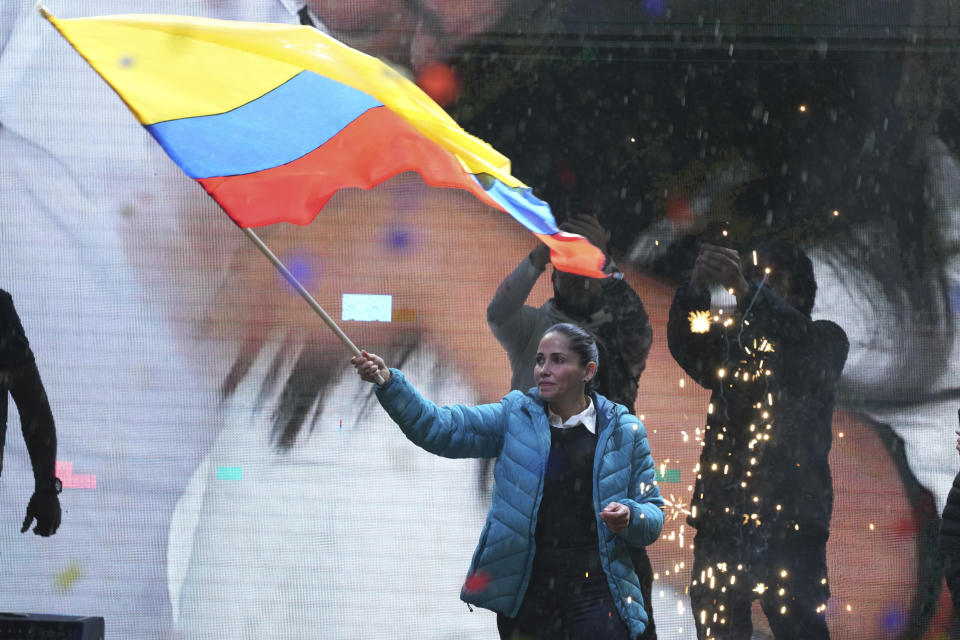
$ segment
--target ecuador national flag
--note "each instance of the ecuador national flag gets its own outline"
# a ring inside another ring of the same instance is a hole
[[[419,88],[379,60],[355,50],[311,27],[238,22],[163,15],[127,15],[59,20],[43,10],[44,15],[109,84],[176,163],[205,189],[240,227],[254,227],[283,222],[308,225],[337,190],[348,186],[369,189],[402,172],[416,171],[428,185],[465,189],[487,204],[511,215],[550,247],[553,264],[564,271],[602,278],[603,253],[579,235],[559,232],[549,206],[510,173],[510,161],[486,143],[466,132]]]

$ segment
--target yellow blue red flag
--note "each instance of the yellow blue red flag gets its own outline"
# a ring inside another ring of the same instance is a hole
[[[414,171],[429,185],[466,190],[490,206],[508,213],[550,247],[552,264],[566,272],[603,278],[604,254],[581,236],[559,231],[549,205],[534,196],[531,189],[511,175],[509,159],[466,131],[414,84],[379,60],[351,48],[311,27],[154,15],[123,15],[59,20],[41,8],[42,13],[106,81],[184,172],[199,183],[240,227],[256,227],[281,222],[309,224],[338,189],[350,187],[369,189],[402,172]]]

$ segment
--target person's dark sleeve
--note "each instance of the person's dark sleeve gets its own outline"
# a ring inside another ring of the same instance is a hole
[[[939,552],[943,563],[945,576],[950,595],[955,607],[960,611],[960,473],[955,478],[943,512],[939,540]]]
[[[710,312],[710,295],[707,291],[701,295],[695,295],[689,292],[689,283],[685,283],[678,288],[670,309],[667,331],[668,346],[672,355],[676,361],[692,379],[705,388],[712,389],[718,369],[724,360],[725,351],[723,328],[711,322],[709,330],[703,333],[694,333],[691,328],[690,314],[696,312]]]
[[[20,415],[23,436],[30,456],[37,488],[45,488],[54,476],[57,445],[54,419],[40,375],[35,362],[31,360],[28,364],[23,365],[8,373],[8,382],[9,390]]]
[[[527,255],[520,263],[499,285],[487,309],[487,322],[492,332],[508,354],[519,353],[529,341],[536,322],[537,310],[525,305],[526,300],[543,271],[535,266]]]
[[[814,321],[815,344],[819,345],[818,358],[800,367],[800,375],[807,375],[810,380],[820,380],[826,383],[834,384],[840,379],[849,351],[849,341],[843,329],[833,322],[824,320]]]
[[[622,350],[625,361],[629,364],[633,378],[638,380],[644,370],[652,343],[653,333],[649,318],[641,299],[629,284],[621,278],[613,277],[603,284],[604,306],[610,310],[615,322],[618,338],[617,347]]]
[[[12,297],[6,291],[0,290],[0,372],[6,373],[33,361],[34,357],[19,317],[13,304]]]
[[[31,460],[37,485],[48,483],[54,476],[56,453],[56,437],[53,417],[34,357],[21,322],[9,293],[0,290],[0,372],[5,376],[6,384],[20,415],[23,434]]]

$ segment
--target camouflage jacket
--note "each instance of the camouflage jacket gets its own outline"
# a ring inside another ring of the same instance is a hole
[[[573,319],[557,307],[552,298],[538,308],[526,305],[525,301],[542,272],[526,257],[499,286],[487,309],[487,321],[494,335],[507,352],[512,370],[511,389],[526,391],[534,386],[533,370],[536,352],[542,333],[553,324],[564,322],[576,324],[593,333],[599,340],[606,359],[602,354],[598,376],[600,393],[634,412],[639,378],[645,367],[652,340],[652,331],[647,313],[638,295],[617,271],[603,283],[601,303],[591,315],[583,320]]]

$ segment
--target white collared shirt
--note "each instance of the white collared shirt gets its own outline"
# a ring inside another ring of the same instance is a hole
[[[596,435],[596,410],[591,398],[587,396],[588,405],[585,410],[572,416],[565,421],[548,407],[548,419],[550,426],[562,429],[566,429],[573,428],[581,424],[592,434]]]

